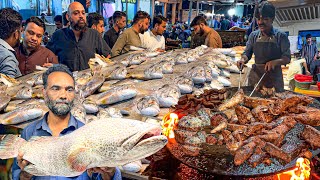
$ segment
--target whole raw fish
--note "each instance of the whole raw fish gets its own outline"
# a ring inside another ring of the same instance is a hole
[[[161,127],[156,125],[134,120],[118,118],[109,118],[105,119],[101,119],[91,122],[69,134],[59,137],[35,137],[28,141],[18,137],[18,135],[5,135],[1,137],[0,148],[0,158],[5,159],[17,157],[19,151],[24,153],[23,158],[31,163],[23,169],[27,172],[36,176],[60,176],[71,177],[80,175],[89,168],[98,167],[114,167],[123,165],[149,156],[155,153],[165,146],[167,142],[166,136],[160,135]]]

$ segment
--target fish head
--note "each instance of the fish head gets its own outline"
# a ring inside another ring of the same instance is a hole
[[[121,113],[120,109],[115,108],[111,107],[107,108],[106,107],[105,111],[108,115],[110,117],[115,118],[119,118],[123,117],[122,113]]]
[[[176,78],[174,82],[176,83],[179,88],[182,94],[191,93],[194,85],[192,79],[187,77],[180,76]]]
[[[84,123],[86,123],[86,111],[84,107],[80,105],[77,105],[73,107],[71,111],[71,114],[78,120]]]
[[[186,53],[181,53],[177,55],[175,59],[175,64],[187,64],[188,63],[188,59]]]
[[[170,74],[174,72],[173,71],[174,61],[166,61],[164,60],[159,63],[162,64],[162,73],[166,74]]]
[[[140,54],[134,54],[128,57],[129,59],[129,64],[132,65],[138,65],[147,60],[148,59],[144,54],[138,53]]]
[[[179,99],[181,95],[180,89],[177,87],[179,86],[166,84],[160,88],[156,91],[156,96],[159,102],[161,108],[162,107],[169,107],[177,104]]]
[[[212,76],[213,77],[211,68],[207,66],[204,67],[205,72],[206,82],[210,82],[212,80]]]
[[[134,161],[142,159],[151,155],[155,153],[164,147],[168,141],[166,136],[161,135],[161,126],[149,123],[134,120],[119,118],[108,118],[92,122],[91,126],[105,127],[107,132],[103,139],[104,140],[99,141],[100,149],[96,148],[99,152],[98,153],[103,157],[108,158],[109,162],[111,162],[113,166],[123,165]],[[103,146],[104,142],[109,145],[111,138],[114,143],[113,147]],[[104,161],[101,165],[107,166],[108,162]]]
[[[39,74],[35,81],[35,85],[42,85],[43,83],[43,78],[42,74],[43,73]]]
[[[160,111],[159,102],[156,97],[152,96],[145,96],[137,101],[137,108],[140,112],[140,114],[148,116],[154,116],[158,115]]]
[[[146,78],[149,79],[159,79],[163,77],[162,69],[162,65],[160,64],[156,64],[152,65],[149,69],[148,67],[144,72]]]
[[[33,92],[33,90],[31,86],[25,86],[21,88],[17,93],[15,97],[17,98],[15,99],[28,99],[32,98]]]
[[[122,66],[120,65],[116,67],[114,71],[110,74],[110,78],[113,79],[122,80],[120,79],[125,79],[125,78],[127,74],[127,70],[125,66]]]
[[[203,66],[195,66],[191,68],[187,71],[187,73],[192,79],[195,84],[201,84],[205,82],[206,81],[206,77],[205,70]]]

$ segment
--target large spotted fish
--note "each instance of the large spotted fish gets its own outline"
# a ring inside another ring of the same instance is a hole
[[[24,153],[23,158],[31,163],[25,167],[25,171],[36,176],[60,176],[71,177],[80,175],[87,169],[95,167],[114,167],[123,165],[149,156],[155,153],[165,146],[167,142],[166,136],[160,135],[161,131],[161,127],[156,125],[134,120],[118,118],[108,118],[96,120],[84,126],[67,135],[59,137],[40,137],[32,138],[28,141],[18,137],[18,135],[6,135],[0,136],[0,158],[5,159],[17,157],[19,151]]]

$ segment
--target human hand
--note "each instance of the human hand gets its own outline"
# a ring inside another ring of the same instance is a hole
[[[92,173],[97,173],[101,174],[102,179],[105,180],[111,180],[115,173],[116,169],[115,167],[97,167],[89,169],[87,171],[90,176],[92,176]]]
[[[306,75],[311,75],[311,74],[307,69],[306,71]]]
[[[237,67],[238,67],[240,71],[242,71],[244,64],[244,59],[242,58],[238,61],[237,62]]]
[[[45,63],[41,66],[46,67],[50,67],[54,65],[51,63]]]
[[[270,61],[266,63],[265,67],[265,71],[270,71],[274,69],[276,65],[275,61]]]
[[[30,162],[26,160],[23,159],[23,153],[19,153],[17,159],[17,163],[21,170],[20,176],[20,180],[29,180],[31,179],[33,175],[30,174],[25,171],[24,170],[25,167],[29,164],[30,164]]]

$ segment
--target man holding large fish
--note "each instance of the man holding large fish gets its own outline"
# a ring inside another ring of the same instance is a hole
[[[241,60],[237,64],[240,70],[242,69],[244,64],[248,63],[254,53],[255,57],[255,64],[253,64],[252,69],[249,75],[249,86],[253,86],[258,83],[261,78],[262,80],[259,87],[274,88],[278,92],[284,91],[284,87],[283,76],[281,66],[290,63],[290,44],[287,35],[272,26],[273,21],[275,17],[275,7],[270,3],[265,1],[260,4],[256,11],[255,15],[257,19],[259,30],[252,32],[248,38],[245,51],[242,56]]]
[[[42,119],[31,124],[24,129],[21,135],[21,137],[28,141],[36,136],[50,136],[57,137],[66,135],[85,125],[76,119],[70,112],[72,108],[75,96],[75,82],[71,72],[70,72],[66,66],[62,65],[57,65],[50,68],[43,74],[44,94],[44,98],[47,105],[49,109],[49,112]],[[92,172],[100,172],[98,176],[96,173],[93,175],[105,179],[110,179],[112,176],[115,179],[121,179],[121,175],[119,170],[114,168],[105,168],[93,168],[75,178],[78,179],[89,179],[89,174],[92,175]],[[31,179],[33,176],[36,180],[38,177],[30,174],[23,170],[29,163],[29,162],[23,159],[25,155],[20,152],[13,166],[13,179]],[[49,176],[41,176],[38,178],[44,179],[66,179],[68,178]]]

